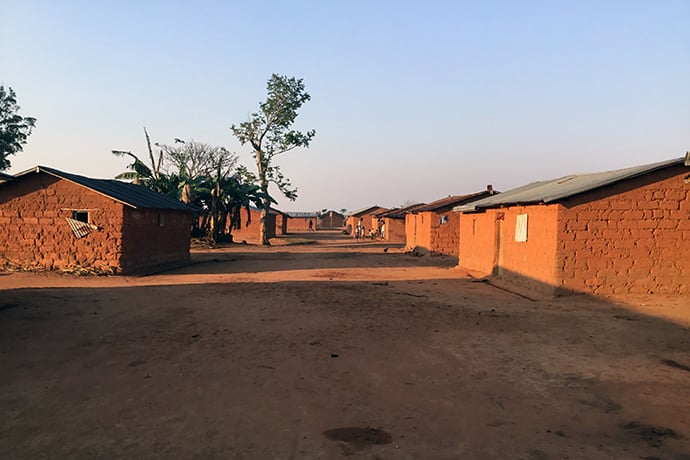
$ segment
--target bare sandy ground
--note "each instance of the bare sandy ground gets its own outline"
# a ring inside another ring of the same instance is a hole
[[[379,243],[357,243],[334,232],[318,232],[300,236],[320,240],[314,245],[236,246],[195,252],[193,266],[148,277],[77,277],[52,274],[0,273],[0,459],[69,458],[328,459],[344,457],[374,459],[690,459],[690,307],[686,299],[639,298],[617,303],[580,296],[557,299],[529,299],[475,280],[446,257],[413,257]]]

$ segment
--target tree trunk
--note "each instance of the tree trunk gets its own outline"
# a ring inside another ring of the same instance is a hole
[[[265,246],[270,246],[270,242],[267,235],[266,226],[266,218],[268,214],[268,208],[267,210],[268,203],[264,203],[265,207],[261,210],[260,221],[260,231],[259,235],[261,244]]]
[[[261,200],[261,209],[259,231],[259,243],[265,246],[270,246],[270,242],[267,236],[266,227],[266,220],[270,206],[270,202],[268,198],[268,182],[266,178],[266,170],[263,163],[263,154],[260,149],[255,149],[255,156],[257,165],[259,185],[264,196]]]

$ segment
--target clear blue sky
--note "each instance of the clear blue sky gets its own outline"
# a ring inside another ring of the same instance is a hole
[[[37,126],[23,152],[11,158],[14,173],[41,164],[92,177],[111,177],[125,169],[126,161],[110,155],[111,148],[146,154],[142,127],[146,125],[154,142],[171,142],[174,137],[200,140],[230,148],[248,166],[253,166],[250,152],[233,139],[228,126],[245,120],[265,96],[265,84],[272,72],[302,78],[313,99],[302,108],[296,127],[318,131],[311,148],[289,152],[280,160],[284,171],[300,191],[294,204],[279,196],[281,210],[355,209],[375,204],[392,207],[407,201],[431,201],[447,195],[475,192],[491,183],[499,190],[570,173],[620,168],[682,156],[690,146],[690,1],[472,1],[237,1],[5,1],[0,4],[0,83],[15,88],[23,114],[38,117]]]

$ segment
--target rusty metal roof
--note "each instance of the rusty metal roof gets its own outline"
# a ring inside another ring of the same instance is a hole
[[[523,204],[551,203],[602,187],[610,185],[669,167],[685,164],[683,158],[671,160],[616,170],[592,173],[570,175],[551,180],[534,182],[469,204],[455,207],[454,210],[465,212],[498,207]]]
[[[131,184],[112,179],[95,179],[64,172],[53,168],[41,166],[36,167],[20,173],[15,176],[16,180],[31,173],[45,173],[69,181],[134,208],[166,209],[190,212],[195,212],[196,208],[189,206],[174,198],[157,192],[140,185]]]
[[[458,195],[450,196],[440,199],[414,210],[414,212],[419,212],[436,211],[440,209],[447,208],[473,202],[497,193],[492,190],[486,190],[476,193],[464,195]]]

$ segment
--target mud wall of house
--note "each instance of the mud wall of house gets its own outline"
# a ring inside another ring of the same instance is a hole
[[[287,226],[288,233],[300,233],[308,231],[309,223],[310,219],[312,221],[315,230],[320,228],[318,224],[317,218],[313,217],[291,217],[288,222],[288,228]]]
[[[357,225],[361,217],[362,221],[362,224],[364,228],[365,232],[364,234],[368,237],[369,231],[372,227],[372,219],[375,217],[371,214],[364,214],[358,217],[350,216],[348,219],[348,224],[352,225],[352,236],[354,236]]]
[[[420,247],[429,249],[431,245],[431,229],[429,213],[419,213],[415,214],[412,214],[413,218],[409,220],[409,227],[406,220],[406,233],[411,233],[412,238],[406,238],[407,242],[411,249],[415,247]]]
[[[320,216],[320,228],[327,229],[333,229],[342,228],[345,224],[345,218],[343,215],[333,211],[330,211]]]
[[[416,232],[417,224],[417,215],[415,214],[409,213],[405,215],[405,248],[409,250],[414,248],[417,244]]]
[[[598,191],[588,193],[565,201],[559,225],[558,262],[562,278],[561,287],[565,290],[607,295],[644,294],[652,293],[673,294],[690,294],[690,185],[683,181],[690,173],[690,169],[679,166],[650,174]]]
[[[409,248],[420,247],[436,253],[454,256],[458,256],[459,238],[459,225],[460,217],[459,213],[451,211],[443,213],[438,213],[429,211],[406,215],[406,223],[405,227],[406,237],[406,246]]]
[[[458,266],[464,268],[477,272],[483,276],[492,274],[497,263],[497,252],[496,248],[497,240],[497,225],[496,218],[497,214],[493,210],[489,210],[481,213],[472,213],[460,214],[459,221],[459,233]]]
[[[275,218],[276,222],[275,226],[277,235],[286,235],[288,232],[288,228],[289,216],[282,214],[276,214]]]
[[[122,243],[122,255],[121,264],[123,273],[147,273],[184,265],[190,262],[190,237],[192,221],[192,213],[180,211],[160,209],[136,209],[129,207],[125,207]]]
[[[406,225],[404,219],[396,219],[387,217],[384,218],[385,228],[385,241],[392,243],[405,243],[406,239]]]
[[[74,270],[82,268],[116,273],[121,271],[121,249],[123,218],[123,204],[72,183],[43,173],[29,175],[3,185],[0,189],[0,263],[25,269]],[[77,238],[66,221],[77,211],[88,211],[88,221],[99,228],[81,238]]]
[[[429,251],[452,256],[458,256],[459,248],[459,224],[460,214],[452,211],[448,211],[444,213],[438,213],[432,212],[419,214],[430,214],[428,219],[430,227],[430,242]]]
[[[459,266],[476,271],[483,275],[494,274],[510,282],[536,290],[545,295],[552,295],[558,282],[556,274],[557,240],[559,205],[536,205],[534,206],[517,206],[506,208],[488,210],[482,213],[465,213],[460,216]],[[526,215],[526,231],[524,241],[519,241],[517,229],[519,215]]]
[[[527,286],[548,295],[553,294],[555,286],[559,283],[556,273],[559,205],[549,205],[515,206],[496,210],[496,222],[499,222],[500,238],[497,245],[497,274],[504,278]],[[526,241],[518,241],[517,228],[519,215],[526,215]]]
[[[232,235],[234,242],[240,242],[245,241],[249,243],[259,243],[260,225],[260,211],[252,209],[249,211],[251,214],[251,219],[249,225],[247,225],[249,216],[246,209],[242,208],[240,212],[241,221],[239,229],[227,229]],[[275,238],[276,234],[276,215],[269,213],[266,217],[266,230],[268,238]],[[287,222],[289,224],[292,219]]]

